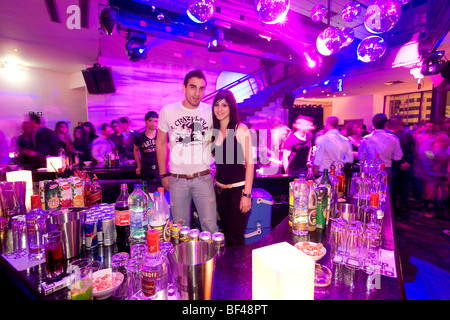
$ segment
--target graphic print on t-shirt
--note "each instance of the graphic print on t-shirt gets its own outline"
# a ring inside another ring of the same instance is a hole
[[[194,146],[195,145],[201,145],[206,137],[207,132],[208,128],[207,122],[202,117],[196,116],[184,116],[174,121],[174,125],[170,127],[173,131],[171,137],[172,141],[178,144]]]

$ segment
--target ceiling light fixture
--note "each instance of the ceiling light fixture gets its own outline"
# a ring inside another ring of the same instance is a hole
[[[443,59],[444,55],[445,55],[445,51],[441,50],[443,51],[435,51],[427,53],[422,56],[424,59],[422,63],[421,74],[425,76],[434,75],[438,74],[441,70],[445,63]]]
[[[147,37],[146,35],[141,33],[129,32],[127,36],[126,48],[126,52],[130,61],[134,62],[138,62],[139,61],[147,58],[147,50],[146,43]]]
[[[227,46],[224,39],[224,34],[223,29],[219,28],[215,30],[215,35],[209,39],[207,43],[207,47],[210,52],[221,52],[225,50],[226,50]]]

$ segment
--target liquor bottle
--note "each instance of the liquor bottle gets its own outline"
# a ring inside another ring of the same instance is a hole
[[[169,203],[168,203],[165,195],[165,191],[164,187],[158,187],[158,191],[162,200],[162,204],[165,218],[166,222],[164,229],[163,236],[164,234],[164,241],[169,242],[171,238],[171,223],[172,225],[171,218],[171,213]]]
[[[307,182],[309,186],[308,209],[308,231],[315,231],[316,229],[317,209],[317,197],[316,193],[314,189],[314,181],[310,180],[307,181]]]
[[[294,181],[290,182],[289,185],[289,211],[288,215],[289,219],[288,218],[289,227],[292,227],[292,223],[294,210],[294,187],[296,183],[298,180],[298,178],[295,178]]]
[[[141,184],[142,188],[142,191],[146,194],[148,202],[148,213],[149,213],[153,203],[153,200],[152,195],[149,194],[147,187],[147,183],[144,181],[143,180]]]
[[[99,183],[98,184],[98,179],[96,175],[94,173],[94,176],[92,180],[91,190],[90,193],[90,197],[89,206],[92,206],[103,203],[102,190],[102,189]]]
[[[308,163],[307,165],[308,171],[305,179],[306,181],[310,181],[310,180],[314,182],[314,188],[315,186],[315,177],[313,171],[313,167],[311,163]]]
[[[115,164],[116,166],[120,166],[120,157],[117,149],[115,152]]]
[[[48,216],[47,212],[41,208],[39,195],[31,195],[31,209],[26,215],[26,221],[27,239],[29,252],[28,257],[31,260],[39,260],[43,258],[45,253],[44,239],[43,236],[46,232],[46,220]]]
[[[114,167],[116,166],[115,159],[115,154],[114,149],[112,149],[109,155],[109,157],[110,167]]]
[[[153,192],[154,201],[149,215],[149,225],[150,229],[158,230],[160,238],[160,242],[164,242],[164,231],[168,217],[164,211],[163,201],[159,192]]]
[[[325,223],[327,224],[329,220],[331,207],[332,199],[333,196],[331,182],[329,177],[329,173],[328,169],[324,169],[324,172],[322,177],[319,183],[319,187],[323,187],[327,188],[327,203],[326,208],[323,208],[323,212],[325,217],[326,222]]]
[[[308,206],[309,190],[309,186],[305,179],[305,174],[300,174],[298,180],[294,186],[294,210],[292,222],[292,232],[296,235],[304,236],[308,234]]]
[[[147,231],[147,253],[143,264],[141,268],[141,278],[142,294],[141,296],[142,300],[168,300],[168,266],[167,261],[160,251],[159,246],[159,234],[158,230],[151,229]]]
[[[339,180],[336,176],[336,167],[332,162],[332,165],[330,167],[329,179],[331,184],[331,189],[332,189],[331,193],[332,197],[331,202],[331,206],[335,205],[338,203],[338,199],[339,195],[338,194]]]
[[[346,176],[343,170],[343,164],[339,162],[336,168],[335,176],[336,176],[339,182],[338,183],[338,197],[345,197],[346,191],[346,187],[347,183],[346,180]]]
[[[326,210],[328,202],[327,197],[328,190],[326,187],[322,187],[318,186],[320,187],[315,188],[315,190],[317,197],[316,218],[316,228],[319,229],[325,229],[326,225]]]
[[[116,240],[119,250],[120,251],[129,251],[130,245],[130,214],[128,202],[129,195],[128,191],[128,187],[126,183],[121,183],[121,192],[118,198],[115,203],[115,215],[116,235],[117,239]]]
[[[141,184],[134,184],[134,190],[128,198],[128,204],[130,211],[130,241],[137,243],[144,242],[146,234],[145,231],[145,219],[147,219],[147,212],[148,208],[147,197],[144,193],[141,188]]]
[[[380,202],[383,202],[383,204],[386,200],[386,195],[388,187],[388,175],[385,170],[385,165],[383,162],[380,166],[380,171],[378,177],[378,178],[380,182]]]
[[[109,155],[107,152],[105,152],[104,157],[104,167],[106,168],[110,166]]]

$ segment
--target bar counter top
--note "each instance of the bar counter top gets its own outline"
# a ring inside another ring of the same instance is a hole
[[[342,265],[336,265],[331,262],[329,257],[328,228],[324,230],[318,229],[307,236],[301,237],[293,235],[290,229],[287,217],[278,224],[267,236],[256,242],[238,247],[227,247],[217,256],[213,294],[213,300],[252,300],[252,250],[261,247],[285,241],[291,244],[302,241],[322,242],[327,249],[327,253],[318,263],[327,266],[332,272],[331,284],[326,288],[315,291],[315,300],[398,300],[405,299],[400,263],[395,244],[390,203],[386,202],[385,217],[383,221],[382,248],[393,252],[397,277],[382,275],[369,275],[361,270],[351,270]],[[21,295],[26,298],[57,300],[65,300],[70,298],[70,291],[66,288],[46,296],[42,292],[40,284],[46,280],[45,263],[40,264],[22,271],[17,271],[4,257],[0,256],[0,282],[9,293],[7,298],[11,298]],[[117,253],[117,245],[105,247],[99,245],[98,249],[92,253],[83,251],[82,255],[92,259],[102,261],[106,267],[110,267],[110,260],[113,254]],[[12,251],[11,229],[0,240],[0,253],[4,254]],[[66,267],[70,260],[66,262]]]

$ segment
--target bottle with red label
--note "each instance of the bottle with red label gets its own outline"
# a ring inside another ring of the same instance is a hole
[[[151,229],[147,231],[147,249],[148,251],[146,255],[145,260],[141,268],[141,275],[142,293],[141,298],[144,300],[168,300],[168,264],[166,258],[161,253],[159,247],[159,231],[155,229]]]
[[[121,192],[118,198],[115,203],[115,220],[117,239],[117,243],[119,251],[129,251],[130,243],[130,212],[128,202],[129,193],[128,192],[128,187],[126,183],[121,183]]]

